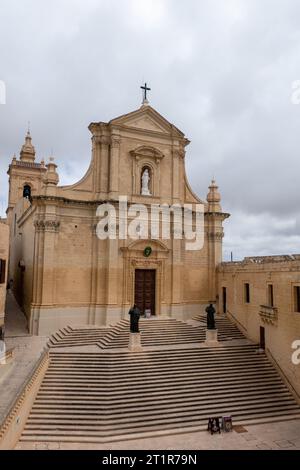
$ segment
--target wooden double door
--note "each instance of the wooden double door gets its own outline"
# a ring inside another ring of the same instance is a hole
[[[135,303],[140,310],[143,315],[146,309],[150,309],[152,315],[155,315],[155,297],[156,271],[149,269],[135,269]]]

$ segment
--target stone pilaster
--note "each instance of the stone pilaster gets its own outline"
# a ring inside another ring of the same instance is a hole
[[[99,196],[104,195],[108,192],[109,188],[109,148],[110,140],[108,136],[104,135],[97,136],[93,136],[93,189],[95,193]]]
[[[30,332],[33,334],[38,334],[39,328],[39,324],[40,308],[42,305],[47,306],[52,306],[55,302],[56,279],[55,270],[57,257],[56,256],[56,243],[57,235],[59,231],[60,223],[57,219],[37,219],[34,224],[36,233],[35,238],[35,252],[36,254],[33,269],[33,277],[34,281],[33,286],[33,292],[32,313],[30,321]]]
[[[111,137],[110,163],[109,166],[109,199],[117,199],[118,195],[119,187],[119,167],[120,145],[120,136],[114,133]]]
[[[106,275],[106,324],[110,323],[109,319],[110,315],[113,320],[113,313],[117,311],[118,301],[118,296],[120,289],[119,281],[118,277],[119,269],[119,243],[118,239],[107,239],[107,252]]]

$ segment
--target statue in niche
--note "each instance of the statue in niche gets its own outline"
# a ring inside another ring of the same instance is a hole
[[[150,177],[149,169],[147,168],[145,168],[142,174],[142,183],[141,194],[143,195],[150,196],[151,194],[149,189]]]

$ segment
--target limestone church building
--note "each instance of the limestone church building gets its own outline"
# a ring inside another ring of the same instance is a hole
[[[89,128],[92,135],[91,162],[86,175],[77,183],[67,186],[58,186],[59,174],[52,158],[47,164],[37,160],[29,131],[18,158],[14,157],[9,167],[9,203],[7,213],[10,229],[10,276],[16,296],[28,319],[29,331],[33,334],[47,335],[66,325],[111,325],[128,316],[128,309],[134,304],[158,317],[163,316],[185,319],[203,311],[208,302],[217,299],[216,268],[222,260],[223,221],[229,215],[221,211],[219,192],[214,180],[210,185],[207,200],[201,200],[194,194],[187,181],[185,169],[186,147],[190,143],[183,133],[151,107],[146,99],[139,109],[106,122],[90,123]],[[127,196],[129,204],[143,204],[150,208],[151,204],[194,204],[202,204],[204,208],[204,247],[196,251],[185,250],[185,239],[170,238],[116,239],[98,239],[97,234],[97,207],[106,202],[113,204],[118,215],[119,196]]]

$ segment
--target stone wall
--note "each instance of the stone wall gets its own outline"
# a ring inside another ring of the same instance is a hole
[[[293,364],[292,359],[293,350],[292,343],[296,340],[300,340],[300,313],[297,308],[295,296],[296,287],[300,285],[300,255],[293,255],[289,256],[273,256],[246,258],[240,262],[222,263],[218,270],[218,288],[219,312],[226,310],[227,315],[235,320],[249,339],[260,344],[261,338],[261,328],[264,328],[266,352],[271,354],[290,382],[300,395],[300,365]],[[245,283],[249,285],[249,302],[247,302]],[[224,300],[225,288],[226,290],[226,306]]]
[[[3,326],[4,322],[5,303],[6,297],[7,278],[8,264],[9,239],[9,226],[5,223],[6,221],[0,218],[0,257],[2,270],[5,271],[1,273],[0,292],[0,328]]]
[[[114,323],[127,316],[128,309],[134,302],[134,283],[135,269],[154,269],[156,273],[156,315],[170,316],[181,319],[186,319],[203,311],[212,294],[209,285],[209,268],[212,263],[209,256],[209,242],[206,237],[203,249],[199,251],[185,251],[185,240],[99,240],[96,235],[94,214],[96,209],[87,205],[80,207],[61,204],[55,226],[45,225],[43,209],[33,207],[25,213],[17,216],[18,226],[12,242],[13,252],[12,260],[15,294],[27,317],[31,334],[48,334],[67,325],[89,324],[106,325]],[[143,253],[146,246],[151,246],[152,250],[151,256],[146,259]],[[20,207],[16,204],[15,213]]]

